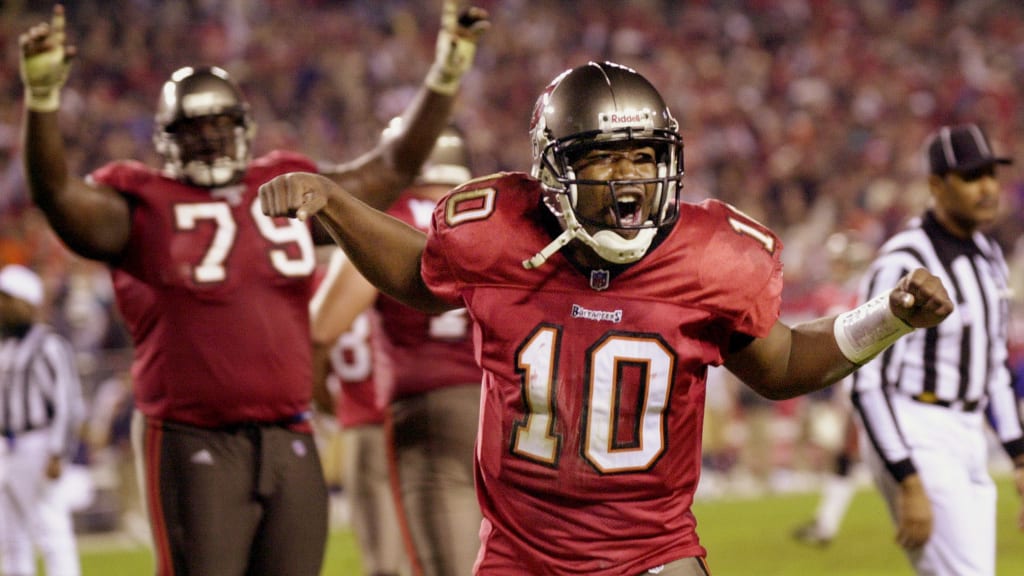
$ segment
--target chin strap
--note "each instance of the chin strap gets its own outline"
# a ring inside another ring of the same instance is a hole
[[[571,241],[575,236],[571,228],[567,228],[565,231],[532,257],[522,262],[523,267],[528,270],[537,268],[544,264],[548,259]]]
[[[580,236],[579,232],[583,232],[582,226],[576,218],[569,202],[568,194],[558,194],[557,197],[566,229],[557,237],[532,257],[522,262],[524,269],[535,269],[541,266],[553,255],[575,238]]]
[[[602,258],[613,264],[624,264],[634,262],[642,258],[657,232],[654,228],[642,229],[634,240],[639,240],[636,246],[629,246],[633,241],[627,241],[615,232],[608,230],[602,230],[593,235],[588,234],[584,227],[580,224],[574,212],[569,204],[568,195],[559,193],[558,197],[565,229],[561,234],[532,257],[522,262],[524,268],[533,269],[540,267],[554,254],[574,239],[579,239]]]

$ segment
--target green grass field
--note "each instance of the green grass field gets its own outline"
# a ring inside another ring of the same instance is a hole
[[[837,539],[828,548],[813,548],[794,542],[789,535],[793,528],[810,517],[816,504],[816,496],[812,494],[773,496],[747,500],[719,500],[698,502],[694,509],[698,519],[698,530],[709,553],[708,560],[715,576],[912,576],[912,572],[893,540],[893,531],[881,500],[873,490],[862,490],[857,495]],[[1020,500],[1009,481],[1000,479],[997,575],[1024,575],[1024,535],[1016,529],[1016,515],[1020,509]],[[82,559],[83,576],[142,576],[152,573],[150,553],[144,548],[100,551],[83,545]],[[340,530],[331,536],[323,574],[327,576],[355,576],[360,574],[358,554],[351,533]]]

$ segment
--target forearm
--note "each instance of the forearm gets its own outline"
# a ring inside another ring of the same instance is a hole
[[[324,277],[311,301],[311,332],[314,344],[331,346],[346,332],[350,330],[358,317],[373,305],[378,295],[377,289],[362,276],[340,248],[336,248]]]
[[[427,312],[437,312],[453,308],[434,296],[423,282],[419,272],[420,258],[426,242],[425,234],[397,219],[376,210],[341,189],[329,198],[326,204],[315,216],[346,253],[348,257],[363,276],[381,291],[408,305]]]
[[[756,340],[744,349],[726,358],[726,366],[757,393],[772,400],[782,400],[816,391],[831,385],[853,372],[857,367],[840,352],[832,333],[833,317],[814,320],[790,328],[777,322],[768,337]]]
[[[372,207],[381,210],[391,205],[405,189],[413,183],[423,164],[429,156],[438,137],[448,123],[455,97],[437,92],[424,85],[404,112],[398,127],[384,134],[376,146],[351,162],[335,166],[321,166],[320,172]]]
[[[486,10],[471,6],[460,7],[456,0],[447,0],[443,3],[441,25],[438,35],[434,62],[423,80],[420,90],[402,113],[398,122],[383,134],[377,146],[354,161],[321,172],[374,208],[382,209],[390,205],[402,190],[412,183],[431,152],[438,137],[449,122],[455,99],[463,78],[473,62],[479,40],[490,24]]]
[[[401,122],[404,128],[397,136],[382,143],[384,160],[391,170],[409,183],[418,175],[423,164],[429,156],[439,135],[449,123],[455,99],[455,94],[443,94],[424,85],[403,113]]]
[[[58,112],[37,112],[26,109],[23,131],[23,157],[25,178],[33,201],[48,217],[60,219],[66,212],[60,209],[64,204],[62,194],[67,188],[68,173],[65,158],[65,149],[58,123]]]
[[[327,384],[327,380],[330,372],[330,361],[329,357],[330,345],[314,343],[312,355],[313,361],[313,378],[312,397],[315,408],[324,413],[329,414],[335,414],[335,410],[334,399]]]

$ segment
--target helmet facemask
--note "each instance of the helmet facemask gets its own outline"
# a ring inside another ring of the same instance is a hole
[[[165,171],[170,177],[203,187],[220,187],[238,182],[243,177],[251,158],[251,143],[256,127],[237,88],[224,71],[217,68],[197,69],[185,68],[177,71],[165,85],[158,107],[154,143],[157,151],[165,160]]]
[[[626,134],[620,137],[598,138],[585,143],[563,146],[554,141],[542,158],[542,172],[552,177],[543,183],[545,203],[566,230],[573,230],[573,236],[591,248],[602,258],[615,264],[626,264],[642,259],[654,238],[658,228],[673,224],[677,217],[681,174],[670,174],[668,166],[678,166],[677,147],[659,138],[636,137]],[[637,150],[648,146],[656,151],[656,174],[652,177],[639,177],[604,180],[587,180],[578,177],[574,166],[589,150]],[[582,195],[586,195],[594,206],[585,208],[580,204]],[[581,188],[590,188],[590,192],[582,193]]]
[[[627,264],[642,259],[660,228],[671,226],[678,217],[683,171],[683,146],[678,127],[658,93],[642,76],[627,68],[608,63],[590,64],[566,72],[554,80],[538,101],[531,128],[534,160],[532,173],[541,183],[545,205],[558,219],[565,232],[523,265],[528,268],[535,268],[573,239],[579,239],[603,259],[615,264]],[[591,150],[600,150],[614,154],[647,147],[655,152],[656,173],[651,177],[605,180],[581,180],[573,166]],[[582,187],[604,187],[606,194],[603,205],[608,208],[599,218],[587,217],[588,210],[580,205]],[[637,186],[644,186],[642,197],[637,192]]]

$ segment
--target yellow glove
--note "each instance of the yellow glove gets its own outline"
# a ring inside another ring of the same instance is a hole
[[[54,8],[52,19],[50,23],[35,26],[19,37],[20,55],[20,75],[25,87],[25,104],[29,110],[41,112],[54,112],[60,107],[60,91],[67,78],[70,67],[71,51],[65,50],[65,18],[63,6],[58,4]]]
[[[473,62],[478,41],[490,25],[487,11],[478,7],[468,7],[459,12],[456,0],[445,0],[442,9],[441,27],[438,36],[434,62],[426,78],[426,85],[431,89],[442,94],[451,95],[456,92],[463,76],[468,70]]]

